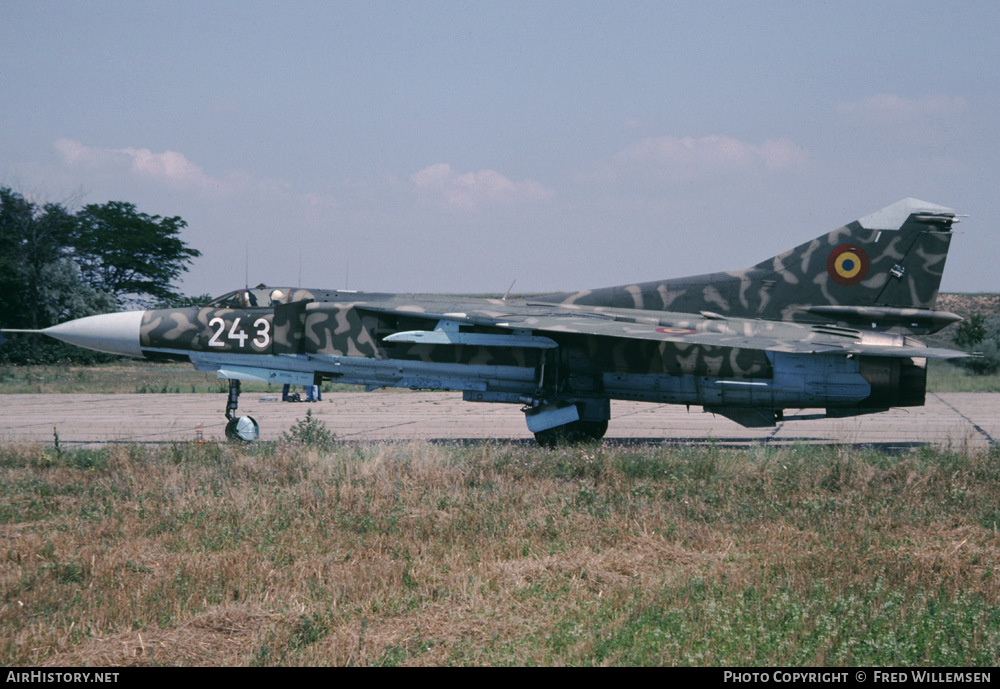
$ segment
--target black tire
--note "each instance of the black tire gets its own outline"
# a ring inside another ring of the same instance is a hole
[[[588,421],[582,420],[577,422],[580,426],[581,433],[585,442],[598,442],[602,440],[606,433],[608,428],[608,420],[598,421]]]
[[[606,433],[609,421],[595,421],[579,420],[573,422],[534,433],[536,441],[541,447],[553,448],[558,446],[592,442],[599,442]]]

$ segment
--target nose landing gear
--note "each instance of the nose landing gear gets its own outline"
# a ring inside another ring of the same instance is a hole
[[[241,390],[241,384],[239,380],[229,378],[229,391],[225,416],[228,420],[225,431],[225,435],[230,441],[245,442],[251,442],[259,438],[259,424],[249,415],[238,417],[234,414],[238,407],[238,400]]]

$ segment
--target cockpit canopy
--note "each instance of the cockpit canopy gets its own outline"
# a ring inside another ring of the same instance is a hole
[[[206,306],[217,308],[268,308],[281,304],[313,299],[311,291],[298,288],[282,287],[268,287],[264,285],[259,285],[254,288],[242,289],[227,293],[210,301]]]

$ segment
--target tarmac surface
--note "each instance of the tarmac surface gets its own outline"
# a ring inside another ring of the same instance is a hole
[[[813,443],[880,446],[891,450],[928,444],[956,449],[994,447],[1000,439],[1000,394],[974,393],[928,393],[925,407],[895,409],[879,414],[838,419],[785,420],[773,428],[749,429],[695,407],[612,401],[608,441],[747,444],[766,442],[782,444]],[[466,403],[458,392],[380,391],[369,393],[330,393],[319,403],[284,403],[274,394],[245,392],[240,399],[239,415],[250,414],[261,426],[261,440],[277,440],[309,411],[340,439],[359,441],[392,440],[524,440],[532,439],[517,405]],[[181,441],[224,439],[226,395],[219,394],[0,394],[0,443],[19,442],[53,443],[56,432],[62,445],[83,446],[114,442],[163,444]],[[821,410],[786,410],[786,414],[818,414]]]

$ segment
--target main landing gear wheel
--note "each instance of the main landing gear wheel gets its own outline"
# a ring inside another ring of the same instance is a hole
[[[247,415],[229,420],[226,426],[225,433],[227,438],[232,441],[251,442],[255,440],[259,437],[259,425],[252,417]]]
[[[560,445],[593,442],[599,442],[607,432],[608,420],[598,421],[577,420],[573,422],[544,430],[534,433],[534,437],[541,447],[552,448]]]

